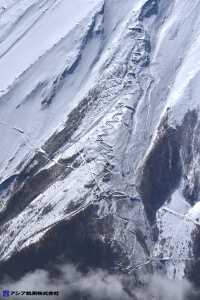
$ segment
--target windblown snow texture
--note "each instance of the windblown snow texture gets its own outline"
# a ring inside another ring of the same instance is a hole
[[[200,204],[199,200],[200,186],[200,118],[199,114],[200,76],[200,16],[200,2],[195,0],[127,0],[125,5],[124,0],[41,0],[2,0],[0,6],[0,202],[0,237],[1,247],[0,276],[2,281],[6,275],[17,281],[27,273],[39,269],[47,269],[62,259],[64,264],[71,263],[78,265],[84,273],[91,268],[106,270],[111,273],[130,276],[136,286],[146,285],[154,273],[170,279],[182,280],[186,278],[199,288],[200,260],[199,237],[200,233]]]

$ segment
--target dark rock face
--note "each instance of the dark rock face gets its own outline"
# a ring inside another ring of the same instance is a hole
[[[17,252],[9,259],[0,264],[1,281],[6,274],[16,280],[28,272],[41,268],[51,270],[51,265],[60,262],[65,263],[70,262],[78,265],[81,270],[86,272],[90,268],[95,268],[110,269],[115,266],[115,261],[122,259],[127,265],[126,256],[119,244],[118,244],[116,240],[114,248],[111,244],[110,237],[113,231],[113,216],[109,215],[99,220],[96,215],[98,206],[94,205],[90,205],[88,208],[66,221],[62,221],[58,224],[51,228],[39,242],[23,249],[19,252]]]
[[[138,190],[145,207],[146,213],[150,223],[153,224],[155,220],[155,216],[157,211],[164,203],[170,195],[177,185],[181,177],[181,173],[180,146],[179,137],[178,132],[174,129],[168,126],[167,119],[164,119],[159,129],[158,137],[152,150],[148,156],[144,165],[141,172],[141,178],[138,185]]]
[[[83,209],[79,209],[75,204],[69,205],[67,213],[71,212],[71,216],[58,222],[49,229],[40,240],[35,243],[14,252],[10,258],[0,263],[0,281],[3,281],[5,276],[9,276],[14,280],[18,280],[27,273],[40,269],[46,270],[53,276],[58,276],[55,265],[71,263],[78,266],[79,270],[86,274],[91,269],[101,269],[109,271],[109,273],[126,275],[130,272],[132,280],[136,285],[143,285],[143,270],[148,274],[152,274],[154,267],[152,263],[144,264],[150,258],[152,245],[151,238],[151,233],[138,211],[138,206],[141,201],[134,201],[122,195],[115,195],[111,193],[106,193],[96,197],[97,202],[91,203]],[[99,213],[100,205],[101,200],[108,203],[109,211],[105,214]],[[144,265],[141,270],[136,267],[141,256],[143,257]],[[137,218],[125,216],[127,211],[132,212]],[[44,209],[51,210],[50,206]],[[115,210],[112,206],[114,202]]]
[[[199,200],[200,182],[198,167],[200,160],[200,123],[198,119],[197,112],[195,111],[191,111],[186,114],[183,120],[182,125],[179,129],[180,130],[182,147],[181,150],[181,157],[184,165],[183,172],[183,177],[185,182],[184,189],[183,193],[186,200],[192,205],[193,205]],[[192,176],[188,174],[192,172]]]
[[[150,252],[148,246],[146,242],[146,237],[145,237],[143,232],[139,229],[138,228],[135,232],[136,236],[137,239],[140,244],[144,250],[145,253],[149,256],[150,256]]]
[[[199,149],[200,141],[199,143],[200,124],[197,116],[197,112],[193,110],[186,113],[181,125],[173,128],[168,125],[168,119],[166,116],[162,121],[158,131],[158,135],[153,148],[146,160],[139,176],[138,191],[143,201],[148,219],[151,224],[154,223],[157,210],[161,207],[170,196],[180,182],[181,177],[183,176],[185,183],[183,194],[186,200],[193,206],[198,201],[200,188],[200,180],[199,175],[195,168],[193,174],[192,178],[188,179],[188,174],[193,167],[195,159],[199,159]]]
[[[158,12],[158,4],[157,0],[150,0],[146,1],[141,10],[141,12],[139,16],[139,20],[141,21],[145,18],[150,18],[153,14],[157,14]]]
[[[19,175],[14,175],[9,178],[2,183],[1,182],[0,189],[0,193],[1,197],[7,197],[21,187],[21,185],[25,183],[28,179],[32,178],[39,170],[47,164],[48,160],[48,158],[44,156],[41,152],[36,152],[36,153],[23,168],[20,173]]]
[[[66,122],[65,125],[64,129],[59,132],[54,133],[47,141],[42,148],[43,148],[50,158],[52,158],[56,152],[57,151],[63,146],[71,141],[72,136],[79,127],[81,124],[84,118],[90,109],[94,106],[96,101],[97,101],[98,95],[98,91],[96,90],[91,90],[89,96],[85,98],[84,98],[74,110],[70,113]]]
[[[186,262],[186,266],[185,270],[186,276],[191,282],[193,282],[195,287],[198,288],[198,289],[196,293],[200,298],[200,289],[199,291],[200,285],[199,275],[200,273],[200,230],[198,225],[195,230],[194,230],[192,234],[192,238],[191,249],[192,249],[191,253],[191,257],[193,257],[195,258]],[[198,299],[200,299],[195,297],[190,299]]]
[[[51,167],[52,168],[42,170],[39,172],[29,180],[28,180],[8,199],[6,208],[0,213],[0,223],[7,221],[16,215],[34,200],[37,196],[48,188],[54,181],[58,179],[59,176],[66,176],[70,173],[70,169],[65,169],[65,167],[57,164]]]

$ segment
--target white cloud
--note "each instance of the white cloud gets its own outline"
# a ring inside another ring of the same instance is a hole
[[[163,276],[153,275],[150,280],[149,285],[142,288],[133,288],[133,277],[111,275],[107,272],[102,270],[92,271],[92,270],[86,274],[81,273],[74,265],[66,265],[59,268],[61,275],[59,278],[53,279],[49,276],[48,272],[43,270],[36,270],[35,272],[26,274],[21,280],[14,282],[8,281],[3,284],[4,289],[21,292],[22,291],[59,291],[59,296],[28,296],[24,295],[20,297],[20,300],[32,299],[33,300],[39,299],[66,300],[70,299],[75,293],[83,297],[87,295],[89,300],[170,300],[189,300],[198,299],[197,292],[189,281],[185,279],[181,280],[171,280]],[[19,296],[11,296],[10,299],[19,300]]]

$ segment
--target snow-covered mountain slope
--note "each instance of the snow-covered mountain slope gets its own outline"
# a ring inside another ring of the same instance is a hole
[[[61,255],[65,261],[81,264],[82,268],[103,268],[115,273],[131,275],[136,285],[147,283],[152,273],[160,273],[171,279],[187,278],[199,286],[200,252],[198,241],[200,221],[199,193],[200,189],[199,166],[200,161],[199,118],[200,20],[199,16],[200,4],[198,0],[146,0],[127,0],[125,5],[124,0],[69,0],[27,1],[12,0],[1,2],[0,13],[0,134],[1,138],[0,155],[0,175],[1,274],[18,278],[27,272],[40,268],[46,268],[49,262],[55,263]],[[24,268],[18,268],[23,261]]]

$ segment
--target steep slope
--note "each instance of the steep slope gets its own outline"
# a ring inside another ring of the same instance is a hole
[[[3,1],[0,13],[0,91],[1,183],[0,187],[1,201],[0,217],[1,235],[1,279],[6,275],[18,279],[26,273],[40,268],[49,269],[49,264],[55,264],[59,261],[78,264],[85,273],[90,268],[103,268],[112,273],[130,275],[135,286],[146,285],[153,274],[160,274],[171,279],[182,279],[186,277],[198,287],[200,251],[198,241],[200,221],[199,191],[200,186],[199,171],[199,69],[200,31],[199,4],[197,0],[185,1],[128,0],[124,6],[124,0],[66,1],[62,0],[40,1],[14,1]],[[154,299],[160,295],[148,295]]]

